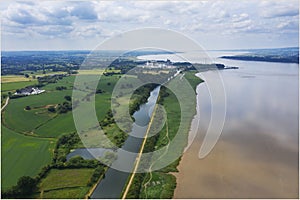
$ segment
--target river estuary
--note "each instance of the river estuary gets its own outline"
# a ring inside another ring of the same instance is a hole
[[[211,108],[210,98],[206,83],[200,84],[197,88],[197,94],[198,112],[194,120],[201,120],[198,129],[192,124],[192,131],[196,131],[197,135],[191,146],[184,154],[178,168],[180,172],[176,174],[177,180],[177,187],[173,198],[298,198],[298,163],[299,101],[298,97],[299,85],[298,75],[299,65],[295,64],[228,60],[215,58],[214,61],[229,66],[236,66],[240,68],[217,71],[208,71],[197,75],[203,78],[208,78],[214,73],[220,73],[223,80],[227,99],[226,104],[227,109],[224,127],[220,138],[212,151],[203,159],[198,159],[198,153],[209,124]],[[143,56],[142,59],[170,59],[178,62],[178,57],[173,59],[171,55],[155,55],[153,56]],[[217,55],[228,55],[229,53],[212,52]],[[212,105],[217,109],[219,105]]]

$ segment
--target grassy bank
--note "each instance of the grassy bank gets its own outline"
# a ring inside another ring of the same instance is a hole
[[[187,145],[188,134],[190,129],[190,125],[193,118],[196,113],[196,107],[192,108],[189,108],[189,112],[184,115],[185,117],[183,122],[184,124],[183,128],[181,128],[179,133],[177,133],[179,129],[179,125],[181,122],[181,112],[179,103],[176,96],[169,89],[162,87],[160,94],[160,99],[158,103],[164,106],[167,116],[166,122],[158,134],[152,137],[147,139],[144,151],[145,152],[156,150],[169,145],[170,141],[177,135],[175,134],[180,134],[181,142],[177,144],[176,151],[183,152],[184,147]],[[169,165],[157,171],[144,174],[136,174],[133,180],[126,198],[172,198],[176,185],[176,178],[169,172],[177,172],[177,165],[179,164],[180,158],[179,158]],[[195,91],[198,84],[202,82],[202,80],[195,76],[196,71],[184,72],[184,76]],[[162,160],[175,153],[167,149],[159,158],[152,158],[154,162],[149,168],[151,169],[157,161]],[[192,98],[191,101],[196,101],[196,93],[193,100]],[[182,91],[184,96],[185,91]],[[156,116],[159,113],[155,113]],[[155,127],[155,124],[151,125]]]

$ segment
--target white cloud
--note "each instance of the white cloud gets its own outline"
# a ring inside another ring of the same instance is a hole
[[[297,1],[290,1],[286,0],[282,1],[279,0],[275,1],[264,1],[260,3],[261,15],[262,17],[269,18],[283,17],[298,16],[299,14],[299,2]]]
[[[264,43],[270,34],[275,35],[279,38],[286,38],[289,33],[291,38],[298,34],[299,20],[298,2],[294,0],[271,0],[265,1],[255,0],[247,1],[243,0],[238,2],[216,0],[216,1],[143,1],[87,1],[83,2],[73,1],[69,2],[65,1],[42,1],[36,2],[32,1],[18,2],[13,2],[5,6],[1,7],[2,29],[2,35],[4,39],[8,36],[14,36],[20,38],[26,38],[33,41],[35,36],[46,41],[50,38],[58,38],[66,40],[77,40],[87,44],[86,40],[96,40],[107,38],[123,31],[139,28],[148,27],[156,27],[167,28],[179,31],[194,37],[202,39],[206,37],[208,42],[217,46],[212,38],[214,35],[222,37],[225,41],[233,38],[254,37]],[[34,42],[30,43],[34,46]]]
[[[232,17],[232,22],[237,22],[235,23],[240,22],[246,20],[250,19],[249,18],[249,15],[247,13],[243,13],[238,15],[236,14],[235,13]]]

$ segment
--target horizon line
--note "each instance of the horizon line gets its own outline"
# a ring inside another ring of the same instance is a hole
[[[1,52],[45,52],[54,51],[58,52],[63,51],[129,51],[127,50],[118,49],[112,50],[104,50],[98,49],[100,50],[86,49],[47,49],[49,50],[45,49],[37,50],[39,49],[36,49],[32,50],[1,50]],[[280,49],[295,48],[299,48],[299,46],[289,46],[285,47],[270,47],[252,48],[242,48],[224,49],[209,49],[204,51],[236,51],[253,50],[259,50],[276,49]],[[160,51],[158,50],[138,50],[141,51]]]

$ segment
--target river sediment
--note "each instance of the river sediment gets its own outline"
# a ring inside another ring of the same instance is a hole
[[[298,65],[292,64],[287,64],[233,61],[222,61],[235,66],[240,66],[240,70],[232,71],[221,71],[227,96],[227,116],[222,134],[214,148],[205,158],[199,159],[198,155],[209,123],[211,106],[208,92],[204,83],[197,87],[197,97],[200,109],[200,113],[196,116],[200,122],[196,137],[191,146],[183,155],[178,167],[179,173],[175,173],[177,184],[173,198],[298,198],[299,192],[298,173],[298,130],[298,74]],[[251,81],[244,75],[251,75]],[[216,109],[219,105],[214,105]]]

